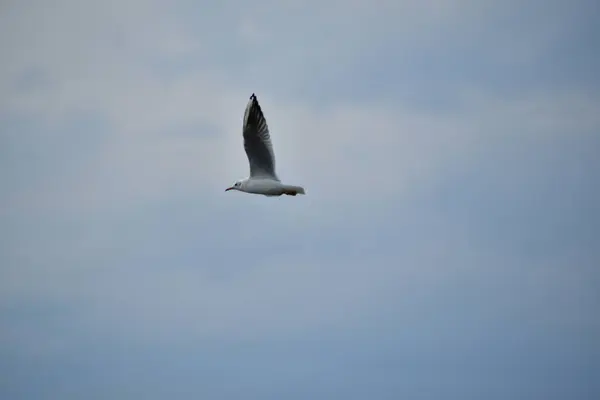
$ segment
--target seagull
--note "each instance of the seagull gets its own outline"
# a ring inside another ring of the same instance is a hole
[[[303,187],[284,184],[280,181],[275,170],[275,160],[273,148],[267,123],[258,101],[256,96],[253,92],[245,109],[243,124],[243,128],[244,148],[249,161],[250,171],[250,176],[237,181],[231,186],[224,191],[235,190],[247,193],[264,195],[270,197],[285,195],[295,196],[299,194],[305,195],[305,191]]]

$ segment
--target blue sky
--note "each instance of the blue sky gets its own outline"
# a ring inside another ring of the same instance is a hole
[[[3,2],[0,8],[0,164],[0,397],[10,399],[163,399],[167,398],[272,399],[400,399],[595,399],[600,397],[600,205],[600,103],[598,5],[591,1],[309,1],[129,2]],[[241,135],[241,118],[250,93],[256,92],[269,122],[281,179],[307,188],[306,197],[267,198],[223,191],[248,171]]]

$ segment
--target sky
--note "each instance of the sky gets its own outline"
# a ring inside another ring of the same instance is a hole
[[[0,7],[0,398],[6,399],[479,399],[600,399],[600,102],[599,3],[593,1],[385,0],[227,1],[3,1]],[[244,108],[252,92],[257,95],[269,124],[281,180],[306,187],[306,196],[270,198],[223,190],[249,173],[240,130]]]

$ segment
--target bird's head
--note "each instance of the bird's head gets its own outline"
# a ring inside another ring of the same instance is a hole
[[[243,182],[241,181],[236,181],[234,184],[226,189],[225,190],[225,191],[234,190],[242,190]]]

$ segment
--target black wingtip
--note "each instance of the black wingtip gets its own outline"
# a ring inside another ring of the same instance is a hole
[[[249,97],[251,98],[249,99],[256,100],[256,96],[255,93],[251,93],[253,94]]]

